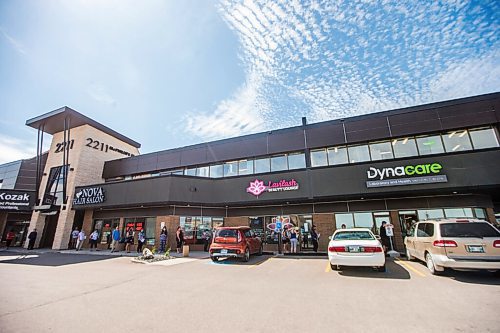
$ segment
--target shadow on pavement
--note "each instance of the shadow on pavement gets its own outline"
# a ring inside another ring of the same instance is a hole
[[[370,267],[348,267],[342,266],[340,271],[337,271],[339,275],[349,277],[366,278],[389,279],[410,279],[410,275],[408,271],[402,267],[394,263],[393,259],[386,259],[386,272],[379,272],[374,269]]]
[[[264,255],[260,256],[251,256],[249,261],[248,262],[244,262],[240,259],[236,258],[231,258],[219,259],[219,261],[215,262],[214,262],[210,260],[211,263],[215,265],[221,265],[242,266],[252,266],[259,265],[263,263],[273,257],[272,255]]]
[[[55,267],[90,262],[92,262],[116,258],[116,256],[97,255],[78,255],[54,253],[37,253],[25,254],[4,252],[0,254],[0,264],[19,264],[26,265],[47,266],[51,266]]]
[[[444,278],[453,280],[464,283],[476,284],[485,285],[500,285],[500,276],[498,271],[496,273],[483,270],[478,271],[470,270],[471,271],[464,270],[460,270],[446,269],[437,277]],[[425,263],[421,263],[425,269]]]

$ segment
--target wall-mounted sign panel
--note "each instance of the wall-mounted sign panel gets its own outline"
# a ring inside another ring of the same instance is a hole
[[[277,192],[297,190],[299,189],[299,184],[295,179],[287,180],[281,180],[276,182],[270,181],[265,182],[257,179],[250,183],[246,190],[247,192],[252,194],[257,197],[265,192]]]
[[[73,201],[74,206],[78,205],[82,205],[97,204],[105,202],[105,190],[101,187],[91,187],[87,188],[82,188],[76,192]]]
[[[0,211],[31,211],[34,205],[35,201],[35,196],[34,192],[28,191],[4,190],[0,190]]]
[[[367,175],[368,179],[376,179],[366,181],[367,188],[397,186],[412,185],[449,182],[446,175],[440,175],[443,166],[439,163],[428,163],[426,164],[411,165],[392,167],[380,168],[370,167],[367,171]]]

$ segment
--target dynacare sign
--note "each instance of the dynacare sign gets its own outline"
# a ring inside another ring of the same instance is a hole
[[[33,192],[26,191],[6,190],[0,190],[0,211],[29,211],[33,209],[35,199]]]
[[[85,188],[78,190],[75,194],[73,201],[73,205],[86,205],[103,203],[105,200],[105,195],[103,187],[88,187],[90,188]]]
[[[447,182],[447,176],[440,174],[443,168],[441,164],[437,163],[427,163],[429,164],[408,165],[404,166],[381,168],[370,167],[367,173],[368,180],[366,184],[368,188],[393,186],[414,185],[422,184]]]

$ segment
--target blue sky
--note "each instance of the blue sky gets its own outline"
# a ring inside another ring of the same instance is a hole
[[[26,120],[66,105],[141,143],[141,153],[145,153],[266,130],[299,125],[303,116],[314,122],[420,104],[500,91],[500,1],[312,1],[152,0],[139,1],[121,0],[1,0],[0,5],[0,163],[33,156],[36,149],[36,131],[24,125]]]

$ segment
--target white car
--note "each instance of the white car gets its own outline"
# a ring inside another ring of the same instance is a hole
[[[342,229],[336,230],[330,238],[328,249],[328,257],[332,270],[340,269],[339,266],[361,266],[376,267],[381,272],[385,272],[385,254],[382,246],[380,242],[370,230],[365,228],[356,228],[352,229]]]

